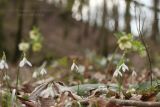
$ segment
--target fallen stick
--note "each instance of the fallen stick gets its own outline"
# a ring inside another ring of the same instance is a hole
[[[147,102],[139,101],[129,100],[115,99],[108,99],[108,102],[114,104],[122,106],[130,106],[143,107],[160,107],[160,102]]]

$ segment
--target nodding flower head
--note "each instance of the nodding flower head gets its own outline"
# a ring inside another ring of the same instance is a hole
[[[46,71],[45,67],[47,63],[45,61],[39,68],[34,71],[32,76],[33,78],[37,78],[39,76],[45,76],[43,75],[47,74],[47,69]]]
[[[126,63],[122,63],[119,67],[118,66],[113,75],[113,77],[117,77],[119,74],[122,78],[122,72],[120,71],[124,71],[123,72],[130,70],[129,69],[127,65],[124,64]]]
[[[7,63],[6,60],[6,56],[4,52],[3,51],[3,55],[2,58],[0,62],[0,67],[1,71],[3,69],[8,69],[9,68]]]
[[[9,76],[5,74],[5,77],[4,75],[3,80],[8,81],[6,80],[10,80],[10,77]]]
[[[31,67],[32,66],[31,62],[28,61],[24,52],[24,56],[22,60],[20,61],[19,66],[20,67],[25,67],[23,66],[27,65]]]
[[[45,68],[42,68],[40,72],[40,73],[42,76],[46,74],[47,74],[47,72]]]
[[[132,72],[132,77],[136,77],[137,75],[136,71],[134,69]]]
[[[116,69],[113,75],[113,77],[117,77],[119,74],[122,78],[122,74],[120,70],[120,69]]]
[[[120,66],[123,72],[124,72],[129,70],[128,66],[124,63]]]
[[[74,71],[79,71],[79,68],[76,64],[74,59],[71,67],[71,71],[76,70]]]

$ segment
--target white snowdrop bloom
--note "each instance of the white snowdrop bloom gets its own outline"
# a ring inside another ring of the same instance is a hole
[[[117,69],[116,69],[113,75],[113,77],[117,77],[119,74],[122,78],[122,73],[121,73],[119,68]]]
[[[123,73],[124,72],[129,70],[128,66],[124,65],[126,64],[124,63],[119,67],[122,68]]]
[[[7,63],[3,58],[0,62],[0,67],[1,71],[3,69],[8,69],[9,68]]]
[[[52,86],[53,85],[49,86],[44,90],[40,93],[40,96],[44,98],[53,97],[55,96],[55,94],[53,90]]]
[[[46,74],[47,74],[47,69],[46,71],[45,67],[47,63],[45,61],[42,65],[33,72],[32,77],[35,78],[39,77],[41,75],[42,76]]]
[[[72,66],[71,67],[71,71],[76,70],[74,71],[79,71],[79,67],[73,62]]]
[[[40,74],[36,71],[34,72],[33,72],[32,76],[33,78],[37,78],[39,75]]]
[[[26,57],[22,57],[24,58],[20,61],[19,66],[20,67],[25,67],[23,66],[27,65],[31,67],[32,66],[31,62],[28,61]]]
[[[136,77],[137,75],[136,71],[134,69],[132,72],[132,77]]]
[[[42,68],[40,72],[40,73],[42,76],[46,74],[47,74],[47,72],[45,68]]]
[[[10,80],[10,77],[7,75],[6,74],[3,78],[3,80]]]
[[[124,72],[129,70],[128,66],[126,65],[124,64],[126,63],[122,63],[115,71],[113,75],[113,77],[117,77],[119,74],[122,78],[122,74],[121,70]]]

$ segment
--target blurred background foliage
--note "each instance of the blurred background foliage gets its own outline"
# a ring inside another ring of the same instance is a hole
[[[100,55],[105,56],[109,56],[115,49],[117,44],[114,35],[115,32],[121,32],[132,33],[136,39],[138,36],[137,28],[136,24],[141,22],[135,18],[141,13],[140,21],[145,21],[144,24],[143,34],[146,40],[151,52],[156,51],[156,55],[152,54],[153,62],[156,62],[154,57],[159,57],[159,47],[160,39],[159,35],[160,25],[159,21],[160,13],[160,4],[159,0],[33,0],[11,0],[13,1],[5,0],[1,0],[0,3],[0,51],[6,51],[9,61],[17,61],[20,56],[18,45],[23,41],[27,41],[31,43],[33,50],[41,48],[41,52],[34,53],[30,52],[30,56],[35,63],[39,61],[43,61],[45,59],[50,60],[58,57],[70,55],[72,54],[82,56],[80,55],[84,55],[87,49],[93,50]],[[38,32],[42,37],[39,43],[41,44],[35,44],[38,42],[29,39],[32,31]],[[139,8],[138,9],[143,12],[135,12],[135,8]],[[132,56],[136,63],[136,58],[139,59],[139,58]],[[63,62],[62,65],[67,66]]]

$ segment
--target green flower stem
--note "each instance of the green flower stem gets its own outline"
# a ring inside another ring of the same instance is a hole
[[[5,81],[7,85],[7,86],[11,92],[11,88],[8,80],[7,78],[6,81]],[[2,69],[3,78],[6,74],[7,76],[7,71],[3,70]]]
[[[16,91],[18,91],[18,86],[19,80],[20,68],[19,66],[17,72],[16,85]]]
[[[117,53],[118,49],[118,45],[117,45],[115,50],[113,54],[109,63],[107,67],[107,73],[108,71],[109,70],[112,63],[113,63],[113,59],[115,58],[115,54]]]
[[[77,93],[79,96],[80,94],[80,89],[79,85],[80,85],[78,81]]]

